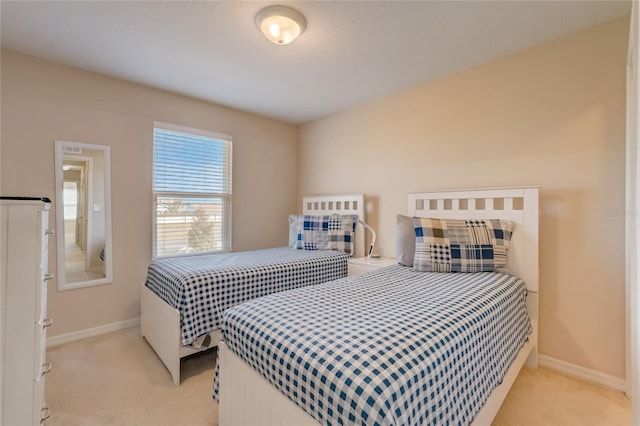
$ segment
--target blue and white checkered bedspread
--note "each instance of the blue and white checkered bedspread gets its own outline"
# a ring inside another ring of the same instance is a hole
[[[171,306],[181,312],[182,345],[191,344],[200,336],[220,326],[222,316],[225,310],[238,304],[269,294],[308,285],[318,284],[346,276],[348,255],[343,252],[326,250],[320,251],[297,250],[285,247],[226,254],[191,256],[158,260],[149,265],[145,285]]]
[[[268,296],[234,307],[225,313],[222,326],[223,338],[230,349],[320,423],[329,424],[398,425],[439,424],[468,425],[483,406],[493,389],[499,384],[531,332],[531,324],[525,307],[526,286],[519,278],[499,273],[444,274],[413,271],[403,266],[392,266],[366,274]]]

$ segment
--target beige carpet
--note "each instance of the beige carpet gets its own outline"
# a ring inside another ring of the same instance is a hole
[[[182,362],[182,386],[174,386],[169,374],[148,344],[139,335],[139,329],[135,327],[119,332],[50,348],[47,357],[53,364],[53,371],[46,376],[46,402],[53,412],[47,426],[138,425],[217,425],[217,404],[211,399],[214,356],[212,350]],[[493,425],[553,425],[574,426],[590,425],[599,426],[630,425],[630,403],[620,392],[567,377],[544,368],[524,369],[519,376]]]

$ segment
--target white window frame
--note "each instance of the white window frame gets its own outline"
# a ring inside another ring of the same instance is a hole
[[[152,190],[153,194],[152,231],[152,258],[154,259],[189,256],[216,253],[227,253],[232,251],[232,183],[233,141],[231,135],[183,126],[173,124],[164,122],[154,121],[153,132],[153,145]],[[160,129],[178,132],[196,136],[200,136],[208,138],[218,139],[229,142],[228,176],[225,176],[228,182],[229,193],[176,192],[164,191],[156,191],[155,184],[155,171],[156,167],[155,160],[156,145],[155,136],[155,129]],[[226,238],[223,238],[223,245],[222,250],[206,251],[158,256],[157,251],[157,227],[158,209],[157,202],[158,198],[163,196],[181,198],[202,198],[221,199],[223,202],[223,232]]]

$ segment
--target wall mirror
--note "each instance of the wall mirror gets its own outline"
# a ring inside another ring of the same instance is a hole
[[[112,283],[112,272],[110,170],[110,146],[63,141],[55,141],[56,220],[57,250],[57,274],[58,290],[67,290],[84,287]]]

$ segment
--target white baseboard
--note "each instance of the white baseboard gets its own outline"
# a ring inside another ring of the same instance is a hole
[[[79,340],[104,334],[117,331],[140,325],[140,317],[128,320],[108,324],[92,328],[54,336],[47,338],[47,347],[51,347]]]
[[[539,365],[585,380],[609,387],[623,392],[627,392],[627,384],[625,379],[610,375],[594,370],[589,369],[581,366],[557,359],[543,354],[538,354],[538,361]]]

